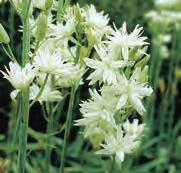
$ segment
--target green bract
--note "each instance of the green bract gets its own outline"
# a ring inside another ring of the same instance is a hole
[[[7,33],[2,25],[0,23],[0,43],[8,44],[10,41],[10,39]]]

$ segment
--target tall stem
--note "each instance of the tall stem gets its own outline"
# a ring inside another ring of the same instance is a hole
[[[26,155],[27,136],[28,123],[29,115],[29,89],[26,89],[28,90],[22,92],[21,95],[22,108],[21,113],[19,116],[21,116],[20,128],[19,135],[19,141],[18,158],[18,173],[24,173],[25,171]]]
[[[75,96],[76,90],[74,86],[73,88],[72,86],[71,91],[70,97],[68,110],[66,122],[65,132],[64,135],[63,148],[61,156],[61,162],[60,169],[60,173],[64,173],[64,168],[66,156],[66,150],[69,136],[71,127],[72,118],[74,105],[75,100]]]
[[[25,171],[26,155],[27,137],[27,133],[29,117],[29,111],[30,107],[29,102],[29,89],[27,89],[21,92],[21,94],[20,103],[22,104],[20,114],[17,116],[20,116],[19,142],[18,151],[18,155],[17,172],[20,173],[24,173]],[[22,58],[21,63],[22,61],[22,66],[25,66],[29,61],[29,56],[28,56],[30,48],[30,37],[29,18],[29,11],[31,3],[31,1],[29,0],[23,0],[22,3],[22,16],[21,16],[23,27],[23,43]]]
[[[51,104],[50,107],[51,105],[50,110],[48,117],[49,116],[48,120],[47,129],[47,146],[45,156],[45,166],[46,170],[45,168],[46,173],[49,173],[50,171],[51,155],[51,146],[50,148],[51,142],[51,136],[54,120],[54,116],[52,112],[53,109]]]
[[[116,164],[115,163],[115,157],[112,161],[110,169],[110,172],[108,173],[114,173]]]

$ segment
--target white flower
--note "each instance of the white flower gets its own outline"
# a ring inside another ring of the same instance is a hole
[[[76,121],[77,126],[78,125],[82,125],[86,127],[85,132],[85,137],[90,136],[91,136],[94,128],[98,128],[103,130],[101,131],[109,131],[116,125],[115,122],[113,115],[114,115],[115,107],[114,108],[116,102],[114,98],[110,98],[112,97],[109,95],[103,96],[99,95],[97,91],[96,90],[92,91],[90,90],[91,97],[92,98],[87,101],[83,101],[80,105],[81,106],[80,110],[83,116],[83,118],[79,120]]]
[[[45,85],[44,89],[41,94],[39,98],[38,99],[38,100],[40,103],[45,102],[54,102],[59,101],[63,98],[61,92],[55,89],[51,89],[51,88],[48,84],[46,85]],[[30,100],[34,100],[37,96],[40,91],[41,88],[38,85],[34,84],[30,87]]]
[[[36,73],[32,65],[28,63],[28,64],[24,65],[26,66],[22,68],[18,63],[14,62],[10,62],[9,65],[9,69],[5,67],[6,71],[6,73],[2,71],[0,72],[4,75],[4,79],[5,78],[11,83],[13,87],[19,90],[23,90],[29,87],[29,86],[33,80],[35,76]]]
[[[42,72],[53,74],[60,75],[65,75],[71,74],[71,73],[73,66],[73,65],[69,63],[65,63],[62,59],[62,58],[58,52],[51,52],[48,48],[46,49],[43,48],[43,49],[40,48],[35,57],[34,62],[34,66],[39,70]]]
[[[169,6],[177,4],[177,5],[180,4],[181,4],[181,1],[179,0],[155,0],[155,4],[159,6],[159,5],[164,6]]]
[[[76,20],[77,16],[81,17],[79,19],[82,17],[82,13],[83,9],[81,8],[80,7],[78,3],[76,5],[70,6],[69,6],[66,8],[64,13],[63,16],[64,21],[66,21],[70,19],[72,19]]]
[[[125,154],[129,154],[134,152],[139,146],[140,145],[140,141],[134,140],[129,134],[125,134],[125,136],[121,126],[118,126],[117,128],[116,135],[112,134],[107,134],[105,138],[105,144],[102,144],[103,149],[98,151],[97,154],[110,155],[115,155],[116,162],[119,164],[120,163],[124,161],[125,155]]]
[[[152,92],[152,88],[147,86],[145,83],[140,83],[139,79],[140,80],[141,80],[140,75],[139,77],[140,71],[136,69],[129,80],[123,75],[120,77],[119,82],[120,83],[115,84],[111,87],[107,87],[103,88],[103,89],[113,93],[117,96],[119,96],[119,100],[117,104],[117,109],[120,109],[128,104],[128,105],[131,104],[131,106],[142,116],[145,111],[145,109],[141,101],[145,96],[150,96]]]
[[[103,13],[105,12],[100,12],[99,14],[96,10],[94,5],[90,5],[87,11],[84,11],[85,20],[86,22],[85,21],[86,25],[87,25],[94,28],[95,29],[97,29],[103,33],[107,33],[110,29],[109,25],[108,27],[109,20],[108,15],[105,15],[104,17]]]
[[[55,76],[55,82],[57,87],[61,87],[64,88],[74,86],[72,85],[76,84],[82,85],[83,84],[82,77],[84,75],[85,71],[85,69],[80,67],[79,65],[75,65],[73,69],[72,67],[72,72],[67,75],[61,76]]]
[[[68,38],[75,32],[76,22],[74,19],[69,19],[65,22],[67,23],[64,25],[62,23],[52,24],[49,25],[49,36],[52,36],[56,38],[57,39],[63,39]]]
[[[167,43],[171,42],[172,38],[173,37],[169,34],[159,34],[158,36],[158,40],[162,43]]]
[[[168,24],[174,24],[181,21],[181,12],[179,11],[171,11],[163,10],[158,12],[156,11],[151,11],[146,14],[145,17],[151,20],[151,22],[153,22],[161,28],[158,28],[164,31],[166,31],[170,30],[170,25]],[[154,27],[154,25],[151,26]]]
[[[96,49],[98,54],[100,58],[100,60],[95,60],[87,58],[85,58],[85,62],[88,67],[95,69],[95,71],[89,75],[88,80],[91,80],[90,84],[93,84],[97,82],[97,81],[106,83],[111,84],[116,84],[120,75],[120,73],[119,69],[125,67],[127,63],[124,61],[115,60],[113,56],[112,58],[112,54],[103,48],[101,47],[97,47]]]
[[[126,23],[123,23],[123,27],[118,30],[117,28],[113,33],[112,36],[108,36],[109,39],[111,40],[110,45],[111,47],[115,47],[115,49],[119,49],[121,46],[122,54],[125,60],[128,60],[129,54],[129,48],[131,48],[137,46],[142,46],[149,43],[145,42],[145,40],[148,38],[146,37],[141,37],[142,31],[143,33],[143,28],[138,25],[136,25],[135,29],[129,35],[126,28]]]
[[[128,119],[127,120],[124,124],[123,122],[123,127],[126,133],[130,135],[133,139],[137,139],[138,138],[142,135],[145,128],[145,124],[140,124],[139,126],[138,121],[138,119],[134,119],[133,122],[134,123],[130,123]]]

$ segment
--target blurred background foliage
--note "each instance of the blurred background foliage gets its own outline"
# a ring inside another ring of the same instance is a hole
[[[98,10],[109,14],[112,23],[113,21],[119,28],[125,20],[130,30],[134,28],[137,23],[144,27],[145,31],[144,35],[149,37],[150,46],[149,53],[151,54],[150,63],[150,82],[154,89],[154,93],[150,100],[145,100],[145,104],[147,108],[147,114],[143,116],[143,120],[147,125],[147,129],[142,146],[138,152],[133,156],[128,156],[123,164],[121,168],[116,168],[113,172],[130,173],[181,173],[181,121],[180,117],[181,107],[181,51],[181,30],[178,21],[173,20],[169,30],[165,31],[164,21],[158,25],[154,23],[148,18],[145,17],[145,14],[152,10],[156,9],[152,0],[77,0],[82,5],[91,4],[95,4]],[[95,155],[89,143],[84,141],[82,135],[77,132],[77,128],[73,127],[71,135],[71,142],[68,148],[68,155],[66,173],[112,173],[110,160]],[[14,130],[13,123],[14,115],[11,111],[13,106],[9,96],[11,86],[1,77],[0,84],[0,173],[5,173],[10,166],[15,173],[16,163],[12,162],[11,149],[7,143],[12,136]],[[38,173],[47,172],[43,168],[43,155],[41,151],[46,145],[46,141],[44,133],[46,127],[45,122],[37,110],[39,109],[38,104],[32,111],[30,119],[29,139],[31,143],[27,145],[29,149],[28,160],[26,167],[28,173]],[[21,50],[21,33],[17,30],[19,29],[20,21],[13,8],[8,3],[0,5],[0,21],[7,30],[11,39],[11,46],[16,57],[20,56]],[[62,143],[60,138],[61,134],[54,137],[52,135],[52,141],[54,141],[54,145],[52,148],[52,173],[57,172],[57,166],[59,161]],[[3,51],[0,51],[0,69],[3,69],[3,65],[7,64],[8,60]],[[170,41],[165,42],[159,38],[165,34],[170,37]],[[87,88],[83,88],[80,92],[81,97],[86,97]]]

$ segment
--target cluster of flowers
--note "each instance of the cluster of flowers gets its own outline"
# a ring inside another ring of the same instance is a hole
[[[93,85],[94,89],[90,90],[91,99],[82,102],[80,110],[83,116],[83,118],[76,121],[76,125],[85,126],[84,133],[85,138],[88,138],[94,146],[98,148],[102,147],[102,149],[98,150],[96,154],[110,155],[114,157],[118,163],[123,162],[125,154],[132,153],[137,150],[140,144],[140,140],[144,130],[145,124],[138,124],[138,119],[134,119],[132,123],[128,118],[136,110],[140,115],[144,115],[145,109],[142,103],[142,99],[147,96],[150,96],[152,92],[152,88],[147,85],[148,79],[147,73],[148,69],[147,62],[150,56],[146,54],[147,47],[142,46],[149,44],[145,41],[147,38],[141,36],[143,29],[137,25],[131,33],[128,33],[126,27],[126,23],[123,23],[122,27],[118,30],[116,27],[112,28],[108,25],[109,20],[108,16],[96,12],[93,6],[88,9],[87,21],[91,21],[94,32],[101,27],[101,33],[105,33],[104,37],[94,46],[95,50],[95,55],[91,58],[85,58],[84,60],[87,67],[93,69],[93,72],[86,78],[90,81],[89,85]],[[95,85],[98,81],[99,87],[99,91],[97,91]],[[90,15],[92,10],[94,15]]]
[[[31,37],[32,43],[30,55],[30,62],[23,67],[18,64],[16,60],[9,63],[9,70],[6,66],[6,72],[0,71],[4,76],[12,85],[15,89],[11,94],[12,99],[16,99],[17,94],[21,91],[28,89],[30,90],[30,99],[33,103],[39,101],[40,103],[45,101],[52,102],[60,101],[63,97],[61,90],[63,88],[77,87],[83,83],[82,79],[86,69],[94,70],[87,79],[90,80],[90,85],[93,85],[94,89],[90,90],[91,99],[82,102],[80,110],[84,118],[76,121],[77,125],[85,126],[84,136],[90,140],[94,146],[103,147],[96,153],[101,154],[113,155],[119,163],[123,161],[125,155],[133,152],[139,147],[145,124],[138,124],[138,118],[131,121],[127,119],[136,110],[141,116],[146,111],[142,103],[143,98],[152,94],[152,88],[148,86],[148,68],[147,63],[150,56],[146,53],[147,49],[146,37],[142,37],[143,28],[137,25],[131,33],[127,33],[126,23],[124,23],[120,29],[112,28],[109,24],[109,17],[102,12],[97,12],[93,5],[82,8],[77,5],[67,7],[59,19],[54,17],[57,9],[57,0],[47,7],[47,2],[42,4],[34,3],[37,5],[32,4],[32,9],[37,7],[41,9],[40,14],[35,18],[32,13],[30,20],[31,28]],[[17,10],[21,13],[21,0],[13,1]],[[99,83],[99,91],[96,90],[95,83]]]
[[[149,26],[154,35],[155,43],[158,43],[160,47],[160,52],[162,57],[164,58],[168,58],[169,54],[167,44],[171,42],[172,38],[171,34],[169,33],[171,32],[173,28],[180,29],[181,23],[181,11],[180,13],[181,7],[181,1],[179,0],[155,0],[155,4],[156,10],[153,10],[147,13],[146,16],[146,17],[149,21]]]

